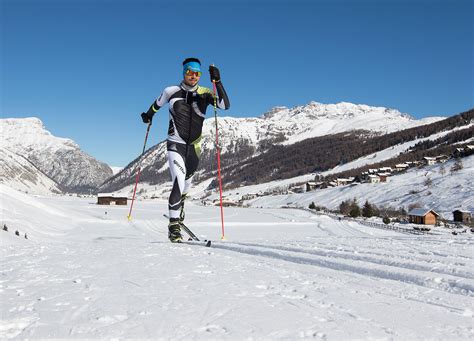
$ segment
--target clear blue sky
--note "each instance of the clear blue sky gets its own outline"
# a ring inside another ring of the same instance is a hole
[[[473,102],[473,1],[400,0],[344,1],[235,1],[37,0],[1,0],[1,117],[39,117],[54,135],[72,138],[89,154],[111,165],[124,166],[141,153],[146,126],[141,122],[139,114],[147,109],[164,87],[179,83],[182,77],[181,62],[185,57],[194,56],[200,58],[206,69],[211,62],[220,67],[223,81],[231,101],[231,109],[221,115],[258,116],[275,106],[303,105],[313,100],[324,103],[351,102],[395,108],[419,118],[438,115],[449,116],[474,107]],[[148,146],[163,140],[167,131],[168,109],[159,112],[152,129]],[[210,86],[207,73],[202,78],[201,85]]]

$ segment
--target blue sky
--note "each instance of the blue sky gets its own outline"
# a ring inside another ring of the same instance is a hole
[[[223,82],[231,99],[231,109],[220,115],[243,116],[259,116],[273,107],[304,105],[311,101],[326,103],[349,102],[394,108],[418,118],[429,116],[449,116],[474,107],[473,102],[473,1],[400,0],[270,1],[207,1],[73,0],[1,0],[1,117],[39,117],[54,135],[73,139],[89,154],[111,165],[124,166],[141,153],[146,126],[141,122],[139,114],[147,109],[164,87],[178,83],[181,79],[181,61],[190,55],[200,58],[206,69],[211,62],[220,67]],[[166,138],[168,111],[162,109],[154,121],[148,147]],[[207,72],[202,78],[201,85],[210,86]],[[212,116],[212,107],[206,113]]]

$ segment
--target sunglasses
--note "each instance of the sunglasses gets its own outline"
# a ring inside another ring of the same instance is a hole
[[[186,71],[186,75],[190,76],[195,75],[193,76],[200,77],[202,74],[202,72],[198,71],[193,71],[189,69],[187,70]]]

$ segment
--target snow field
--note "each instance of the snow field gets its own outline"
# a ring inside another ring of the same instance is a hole
[[[354,222],[340,221],[299,210],[285,209],[229,208],[225,210],[227,240],[221,241],[219,208],[186,203],[188,225],[199,237],[213,239],[213,247],[170,244],[167,240],[166,221],[161,215],[166,212],[166,201],[136,201],[131,222],[126,219],[128,207],[94,205],[93,200],[68,197],[32,197],[0,187],[2,198],[2,220],[12,225],[27,222],[23,227],[33,238],[26,240],[1,231],[1,265],[0,287],[2,320],[0,326],[0,338],[113,338],[218,339],[441,339],[469,339],[474,336],[473,321],[474,267],[473,236],[430,235],[412,236],[362,226]],[[22,209],[11,210],[14,205]]]

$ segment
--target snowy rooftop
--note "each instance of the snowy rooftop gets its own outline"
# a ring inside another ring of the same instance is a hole
[[[413,208],[408,214],[412,216],[424,216],[430,212],[431,212],[436,215],[440,215],[431,209],[423,208]]]

